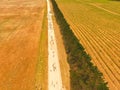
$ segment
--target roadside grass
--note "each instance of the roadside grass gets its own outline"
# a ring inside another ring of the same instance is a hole
[[[46,8],[45,8],[43,20],[41,33],[40,37],[39,46],[39,53],[38,57],[39,55],[38,59],[36,71],[36,90],[47,90],[47,70],[48,72],[47,67],[47,62],[48,56],[47,58],[48,55],[47,48],[48,50],[47,46],[48,48],[47,41],[47,14],[46,10],[47,12]]]

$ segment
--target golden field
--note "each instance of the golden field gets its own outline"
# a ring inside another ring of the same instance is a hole
[[[85,49],[87,53],[91,56],[92,61],[98,68],[103,74],[106,82],[107,80],[110,90],[119,90],[120,86],[120,39],[119,41],[120,33],[120,5],[119,1],[97,0],[56,0],[59,7],[68,23],[69,23],[71,28]]]

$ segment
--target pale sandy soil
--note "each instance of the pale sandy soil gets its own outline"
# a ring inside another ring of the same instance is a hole
[[[57,46],[56,41],[56,39],[53,26],[55,25],[53,25],[52,16],[51,9],[49,0],[47,0],[47,4],[48,14],[48,90],[65,90],[65,89],[62,84],[61,73],[59,61],[58,54]]]

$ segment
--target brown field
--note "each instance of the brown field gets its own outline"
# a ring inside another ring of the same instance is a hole
[[[41,30],[42,20],[44,13],[45,0],[1,0],[0,3],[0,90],[33,90],[36,88],[35,83],[36,83],[35,79],[36,71],[36,67],[37,61],[39,57],[39,46],[40,48],[39,42]]]
[[[57,3],[65,18],[70,25],[70,26],[77,37],[80,41],[80,42],[84,47],[86,51],[91,57],[93,62],[103,74],[106,82],[107,80],[110,90],[119,90],[120,88],[120,38],[119,40],[120,34],[120,13],[119,9],[120,3],[116,1],[112,1],[102,0],[100,3],[100,0],[94,0],[96,1],[88,0],[75,0],[77,1],[71,0],[57,0]],[[112,9],[112,7],[116,7],[116,9]]]

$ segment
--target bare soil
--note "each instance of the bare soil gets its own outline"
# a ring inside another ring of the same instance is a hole
[[[42,21],[44,4],[44,0],[35,0],[37,1],[29,0],[14,0],[10,1],[6,0],[2,0],[0,3],[0,90],[32,90],[36,88],[35,85],[35,81],[36,65],[38,57],[39,43],[41,27]]]

